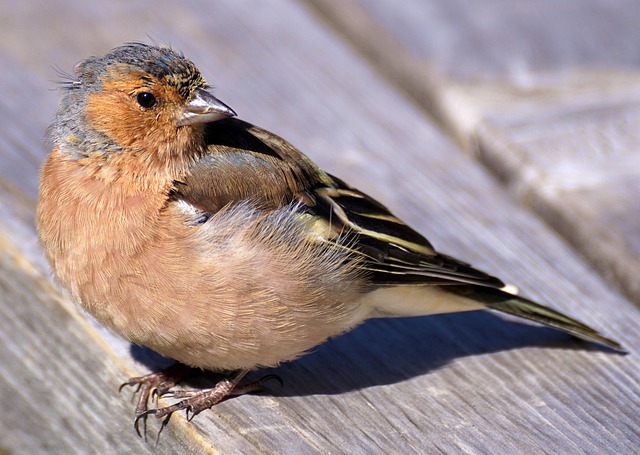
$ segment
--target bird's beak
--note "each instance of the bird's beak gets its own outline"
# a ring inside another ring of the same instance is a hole
[[[235,111],[225,104],[203,89],[199,88],[192,99],[185,106],[178,120],[178,125],[182,126],[209,123],[229,117],[236,116]]]

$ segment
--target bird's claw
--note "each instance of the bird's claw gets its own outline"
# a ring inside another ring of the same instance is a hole
[[[170,368],[157,373],[131,379],[123,384],[120,389],[126,385],[133,386],[137,385],[140,396],[136,410],[136,416],[134,422],[134,429],[139,436],[146,438],[146,424],[148,415],[153,415],[158,419],[164,419],[158,435],[167,425],[172,414],[177,411],[185,410],[186,417],[189,422],[201,412],[221,402],[230,396],[234,396],[261,391],[265,383],[271,380],[277,380],[282,386],[283,382],[280,377],[274,374],[268,374],[256,381],[242,385],[238,384],[248,371],[241,371],[227,378],[220,381],[211,389],[199,390],[170,390],[171,387],[177,383],[174,369]],[[149,397],[156,400],[165,396],[181,400],[168,406],[151,409],[147,408]],[[141,430],[140,425],[141,420],[145,424]],[[180,370],[182,375],[178,378],[182,379],[184,371]]]

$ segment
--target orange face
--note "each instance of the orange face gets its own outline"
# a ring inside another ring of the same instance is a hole
[[[87,98],[86,113],[87,123],[97,131],[106,134],[120,146],[135,149],[149,149],[149,145],[161,143],[172,142],[178,128],[178,118],[186,101],[173,86],[142,72],[132,72],[128,65],[112,65],[104,76],[101,91],[89,94]]]
[[[121,151],[108,151],[104,148],[95,150],[84,159],[88,167],[93,167],[94,175],[117,180],[124,178],[138,185],[153,185],[154,181],[163,181],[169,178],[175,178],[183,172],[190,159],[202,152],[203,125],[180,125],[188,102],[177,86],[170,83],[167,77],[160,78],[141,71],[132,71],[130,65],[112,63],[100,77],[99,90],[87,92],[84,114],[84,120],[91,131],[107,136]]]

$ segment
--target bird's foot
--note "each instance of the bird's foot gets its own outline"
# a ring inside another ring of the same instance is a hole
[[[171,405],[155,409],[137,410],[134,426],[137,433],[141,436],[138,425],[140,421],[144,422],[144,430],[146,435],[146,420],[149,415],[153,415],[158,419],[164,419],[160,431],[167,425],[172,414],[177,411],[185,410],[187,419],[191,420],[199,413],[219,403],[228,397],[258,392],[263,389],[266,382],[272,379],[277,379],[282,385],[282,381],[277,375],[268,375],[254,382],[243,384],[239,383],[248,372],[248,370],[242,370],[218,382],[213,388],[207,389],[165,390],[160,396],[175,398],[181,400]]]
[[[193,374],[194,369],[180,363],[175,363],[170,366],[160,371],[138,377],[131,378],[120,386],[120,391],[126,386],[137,386],[133,396],[139,394],[138,401],[135,410],[136,419],[134,425],[137,433],[141,436],[138,426],[139,417],[147,412],[149,397],[156,400],[160,397],[168,393],[170,389],[180,383],[184,378]],[[146,434],[146,425],[145,427],[145,436]]]

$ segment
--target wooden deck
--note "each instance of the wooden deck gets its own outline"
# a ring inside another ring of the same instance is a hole
[[[98,8],[77,0],[61,2],[34,1],[0,3],[0,118],[0,391],[0,453],[558,453],[623,454],[640,452],[640,40],[640,4],[631,0],[618,2],[557,0],[513,2],[412,1],[372,0],[121,2]],[[285,385],[270,384],[265,394],[230,399],[189,422],[176,414],[156,445],[157,422],[149,421],[151,442],[139,439],[132,428],[133,410],[129,393],[118,394],[118,385],[130,376],[148,372],[163,362],[104,331],[74,307],[53,283],[38,245],[33,220],[39,166],[47,152],[41,139],[57,108],[56,67],[69,73],[77,61],[129,41],[151,39],[170,44],[192,59],[216,88],[216,94],[246,119],[284,136],[328,170],[384,202],[443,251],[462,258],[519,286],[521,293],[573,315],[623,343],[631,354],[624,356],[589,347],[555,331],[511,322],[487,313],[372,321],[325,344],[308,356],[275,369]]]

